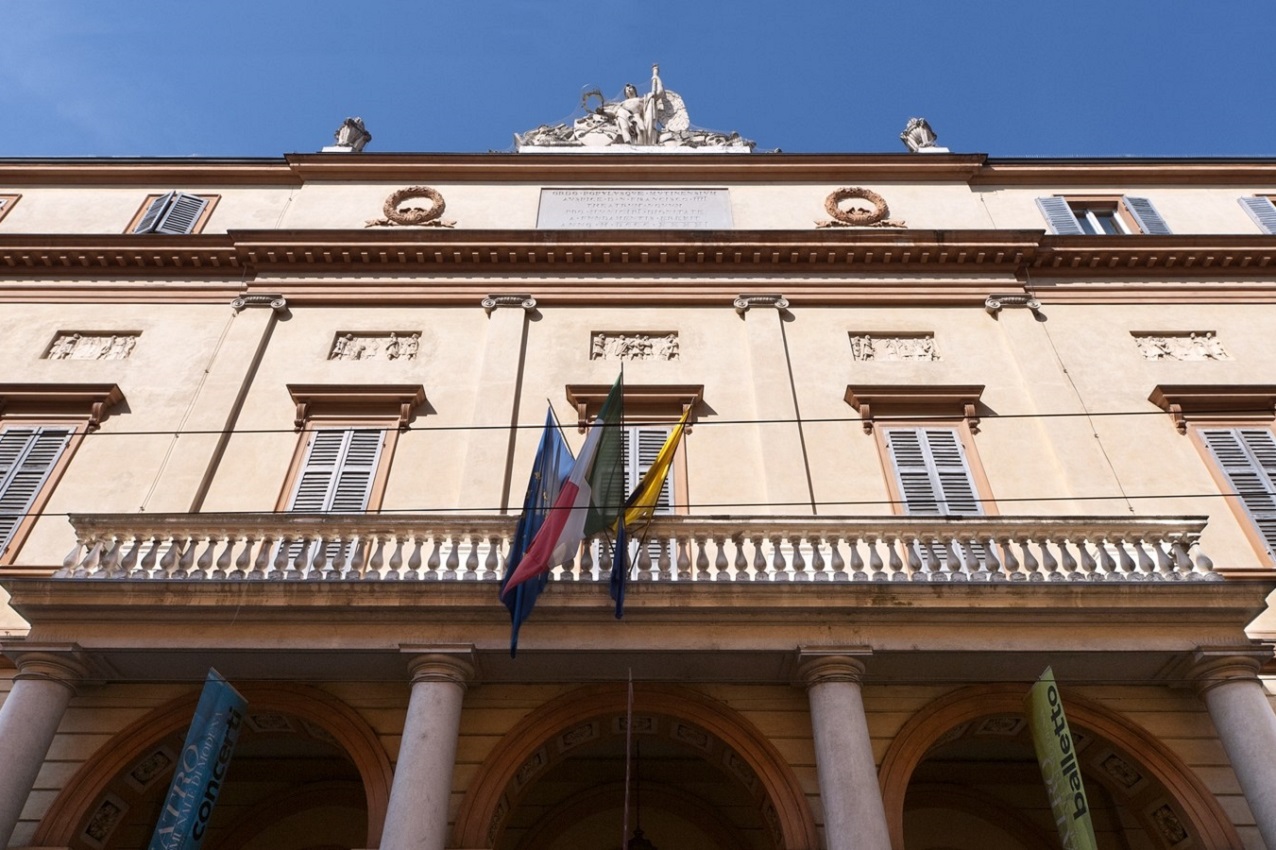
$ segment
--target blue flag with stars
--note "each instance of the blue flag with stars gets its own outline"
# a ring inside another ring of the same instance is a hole
[[[547,412],[544,429],[534,462],[525,497],[522,511],[512,542],[501,589],[503,595],[507,583],[551,510],[574,463],[574,458],[558,428],[551,407]],[[539,595],[548,582],[550,576],[546,573],[516,586],[503,600],[511,615],[511,657],[516,657],[520,627],[530,614]]]

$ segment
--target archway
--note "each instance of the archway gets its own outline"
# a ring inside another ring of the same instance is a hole
[[[977,847],[1048,847],[1055,839],[1023,714],[1024,686],[998,685],[965,688],[931,703],[906,723],[884,756],[879,775],[894,847],[902,848],[966,847],[950,843],[954,824],[963,824],[958,833],[978,837]],[[1107,831],[1114,846],[1149,848],[1191,847],[1212,850],[1241,846],[1238,834],[1207,787],[1175,754],[1149,733],[1100,704],[1071,697],[1065,702],[1098,832]],[[949,824],[943,834],[934,825]]]
[[[811,850],[819,845],[813,820],[797,778],[772,744],[743,717],[724,704],[684,687],[641,685],[635,687],[633,736],[641,751],[637,788],[642,797],[642,828],[658,846],[657,828],[692,842],[686,846]],[[459,811],[453,844],[462,847],[491,847],[500,850],[549,850],[591,842],[601,830],[611,844],[618,839],[623,808],[626,693],[624,686],[586,687],[563,695],[531,713],[506,734],[477,772]]]
[[[281,828],[296,840],[296,850],[319,846],[374,847],[379,843],[391,781],[390,762],[374,733],[357,713],[327,692],[306,686],[249,684],[237,687],[250,702],[244,729],[224,792],[210,827],[209,841],[228,850],[281,847],[274,828],[291,819],[294,825]],[[109,739],[72,777],[45,815],[34,837],[34,844],[92,850],[147,844],[200,692],[195,691],[152,711]],[[324,837],[322,841],[307,841],[306,833]],[[306,830],[297,830],[295,823],[305,822]]]

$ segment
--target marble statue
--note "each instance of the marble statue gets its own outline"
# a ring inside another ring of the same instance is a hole
[[[734,149],[752,150],[754,143],[734,133],[726,134],[692,128],[685,102],[678,94],[665,88],[657,64],[653,64],[649,91],[642,94],[634,84],[626,84],[621,98],[608,101],[599,89],[591,89],[582,96],[580,107],[586,112],[569,123],[541,126],[515,137],[519,150],[552,147],[604,148],[610,146]]]
[[[362,117],[347,117],[340,127],[335,131],[334,136],[336,147],[348,150],[352,152],[361,152],[368,142],[372,141],[372,136],[366,129]]]
[[[940,147],[936,144],[937,136],[925,118],[919,117],[914,117],[909,119],[904,130],[900,135],[900,139],[912,153],[930,152],[948,152],[947,148]]]

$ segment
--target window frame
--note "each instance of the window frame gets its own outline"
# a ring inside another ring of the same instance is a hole
[[[1210,447],[1203,432],[1209,430],[1262,430],[1268,432],[1276,443],[1276,424],[1270,419],[1232,417],[1218,420],[1198,419],[1188,423],[1187,433],[1245,537],[1268,568],[1276,567],[1276,540],[1269,544],[1257,523],[1257,518],[1253,516],[1241,497],[1226,471]],[[1228,575],[1236,575],[1237,571],[1229,570]],[[1270,570],[1264,570],[1262,574],[1267,577]],[[1276,488],[1273,488],[1273,498],[1276,498]]]
[[[275,511],[285,513],[290,512],[289,504],[304,469],[314,430],[337,430],[379,429],[385,432],[365,512],[376,511],[380,508],[399,435],[410,427],[416,410],[425,406],[427,401],[423,386],[408,384],[288,384],[287,389],[295,407],[294,428],[299,435],[288,470],[275,503]]]
[[[371,415],[366,417],[328,417],[318,416],[308,419],[299,434],[290,464],[275,505],[275,511],[281,513],[311,513],[306,511],[294,511],[290,506],[295,496],[308,460],[310,447],[317,431],[338,431],[381,430],[383,436],[367,500],[361,513],[374,513],[380,511],[389,475],[390,467],[401,431],[395,417]]]
[[[1276,196],[1260,194],[1255,195],[1238,198],[1238,202],[1263,234],[1276,235]]]
[[[689,514],[689,470],[687,437],[693,432],[696,406],[703,400],[703,385],[685,384],[624,384],[623,391],[625,415],[627,427],[651,426],[671,430],[687,409],[693,410],[684,429],[682,442],[671,466],[673,511],[662,516],[683,516]],[[597,416],[610,390],[610,385],[571,384],[566,386],[566,398],[577,414],[578,433],[584,433]],[[626,458],[626,480],[628,483],[628,462]]]
[[[5,218],[22,197],[22,195],[17,193],[0,193],[0,222]]]
[[[172,190],[165,192],[148,194],[124,231],[125,235],[194,235],[202,232],[221,198],[220,194],[206,194]],[[152,204],[157,200],[168,195],[185,195],[201,199],[206,202],[203,208],[189,231],[184,234],[157,234],[153,231],[148,231],[144,233],[136,233],[135,229],[141,222]]]
[[[70,431],[66,442],[0,553],[0,576],[45,575],[51,571],[46,567],[37,569],[14,566],[30,534],[86,436],[99,428],[111,408],[123,401],[123,394],[116,384],[0,384],[0,432],[14,428],[66,428]]]
[[[1168,235],[1173,232],[1164,218],[1148,198],[1124,195],[1104,194],[1091,195],[1057,194],[1036,199],[1037,206],[1045,219],[1051,235],[1114,236],[1139,235]],[[1056,200],[1061,201],[1066,205],[1080,233],[1057,230],[1058,216],[1050,210]],[[1111,213],[1123,231],[1118,234],[1107,233],[1100,225],[1096,212]],[[1146,205],[1146,212],[1151,218],[1146,222],[1134,208],[1136,204]],[[1095,233],[1085,233],[1087,224]]]
[[[885,419],[878,421],[872,433],[891,502],[892,513],[898,516],[931,517],[936,519],[1000,515],[994,495],[979,455],[971,426],[968,420],[955,417],[951,419],[940,419],[921,422],[915,420]],[[899,473],[890,449],[887,433],[894,430],[913,430],[917,429],[946,430],[954,432],[962,452],[971,487],[981,509],[980,514],[913,514],[909,512],[907,500],[899,481]]]

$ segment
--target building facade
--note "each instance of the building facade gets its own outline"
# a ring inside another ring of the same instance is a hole
[[[1072,722],[1100,848],[1276,847],[1276,725],[1265,690],[1276,526],[1276,353],[1269,324],[1276,315],[1276,160],[1014,160],[967,154],[794,155],[750,153],[735,149],[446,155],[331,152],[260,160],[0,160],[0,525],[2,612],[0,834],[11,847],[129,849],[148,843],[205,673],[215,667],[249,699],[246,727],[204,846],[217,849],[614,847],[627,823],[660,848],[1026,848],[1052,845],[1055,830],[1025,724],[1023,695],[1046,667],[1054,669]],[[548,401],[574,449],[623,366],[631,482],[688,407],[691,420],[658,517],[636,552],[623,620],[613,618],[606,547],[588,543],[549,583],[510,658],[508,613],[495,596]]]

